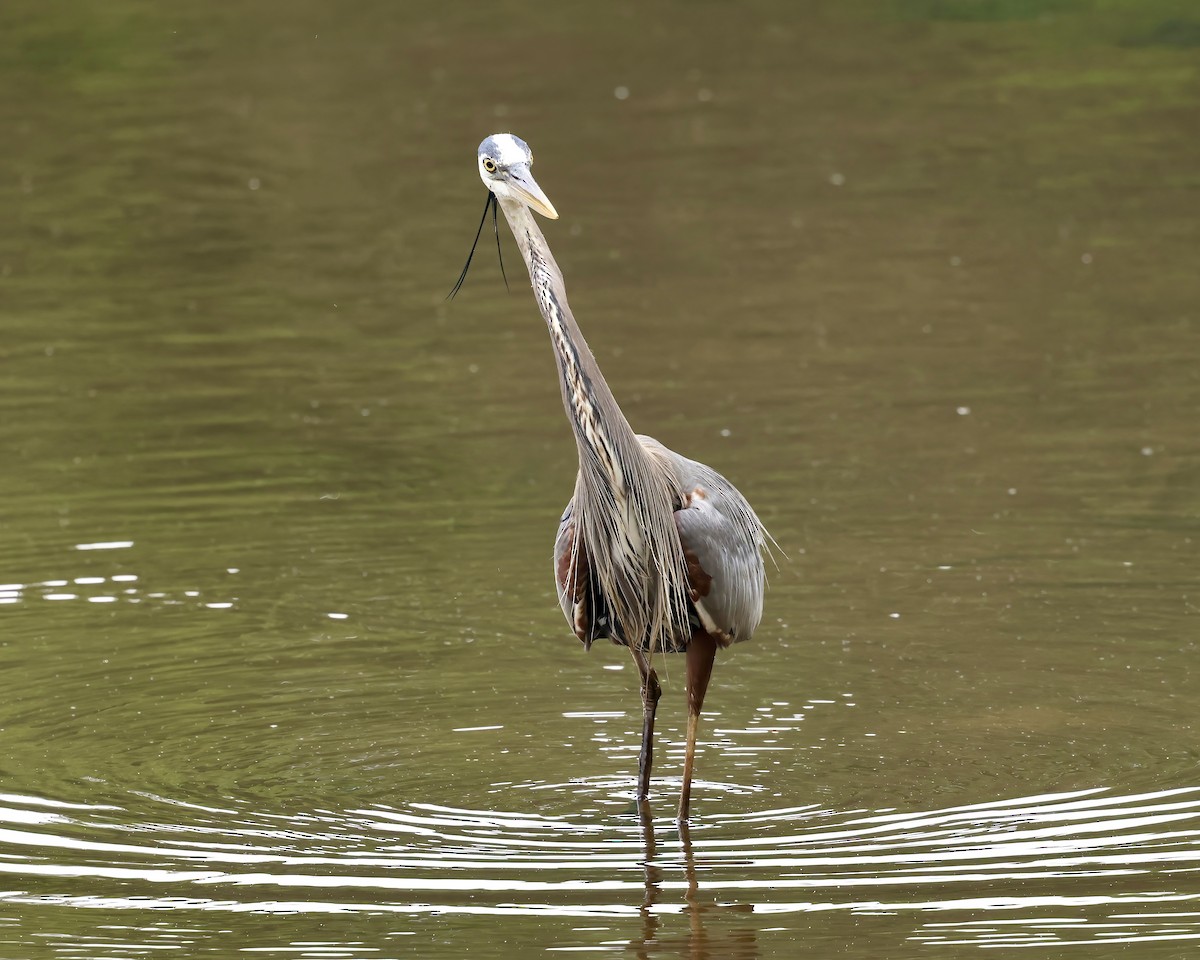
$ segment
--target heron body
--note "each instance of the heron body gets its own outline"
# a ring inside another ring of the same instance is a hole
[[[763,558],[768,534],[747,501],[731,483],[710,467],[681,456],[650,437],[635,434],[617,404],[571,312],[562,275],[532,212],[556,219],[558,214],[529,171],[533,156],[525,142],[510,134],[496,134],[482,141],[478,154],[480,175],[506,217],[527,266],[535,298],[548,329],[555,355],[564,407],[578,446],[579,468],[574,493],[561,518],[553,555],[559,603],[572,630],[586,647],[604,637],[629,648],[640,671],[643,708],[643,735],[639,766],[638,800],[648,797],[655,710],[661,692],[652,659],[658,653],[686,653],[689,722],[679,818],[687,818],[698,721],[717,648],[750,638],[761,619],[765,580]]]

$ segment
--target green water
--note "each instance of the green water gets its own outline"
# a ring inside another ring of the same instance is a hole
[[[0,8],[0,543],[0,958],[161,956],[516,957],[567,951],[693,957],[947,957],[1020,946],[1023,956],[1186,957],[1200,935],[1200,777],[1196,744],[1200,411],[1200,19],[1187,3],[1006,0],[843,4],[489,5],[64,3]],[[757,636],[720,657],[708,698],[689,834],[671,823],[682,770],[682,663],[666,662],[650,826],[631,806],[640,723],[635,669],[618,647],[579,648],[555,604],[548,555],[576,470],[545,331],[507,236],[508,295],[486,246],[457,300],[447,303],[483,202],[475,145],[501,129],[525,137],[562,220],[546,227],[582,325],[633,427],[721,470],[748,496],[784,550]]]

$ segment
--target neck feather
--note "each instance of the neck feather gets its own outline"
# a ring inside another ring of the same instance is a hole
[[[623,642],[651,651],[678,649],[690,636],[687,602],[688,580],[673,514],[680,502],[679,483],[660,457],[651,457],[623,416],[568,306],[563,277],[530,210],[520,202],[499,200],[526,263],[537,303],[549,330],[557,362],[564,405],[577,441],[580,470],[573,499],[574,519],[587,553],[592,575],[612,614],[615,633]]]
[[[567,300],[562,274],[531,211],[521,202],[501,200],[500,205],[509,223],[527,266],[536,301],[549,331],[558,368],[563,403],[579,447],[581,467],[595,466],[607,481],[618,487],[625,486],[620,464],[647,456],[615,400],[585,339],[574,318]]]

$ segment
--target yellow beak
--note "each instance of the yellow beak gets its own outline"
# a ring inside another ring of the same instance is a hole
[[[507,184],[514,195],[532,209],[550,219],[558,219],[559,215],[550,200],[534,179],[527,165],[520,164],[512,166],[509,170]]]

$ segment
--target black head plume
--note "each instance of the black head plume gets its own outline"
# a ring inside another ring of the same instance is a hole
[[[498,229],[497,210],[498,203],[494,194],[488,190],[483,213],[476,236],[461,274],[446,299],[450,300],[454,298],[464,283],[485,222],[490,208],[492,214],[493,224],[500,266],[506,289],[509,290],[506,274],[504,269]]]

